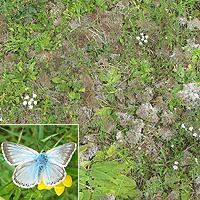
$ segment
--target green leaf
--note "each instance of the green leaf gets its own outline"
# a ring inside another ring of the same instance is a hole
[[[98,116],[104,117],[109,116],[110,116],[112,112],[111,108],[107,107],[103,107],[103,108],[98,109],[95,114]]]
[[[138,197],[139,193],[135,182],[132,177],[127,176],[128,172],[128,168],[125,164],[121,164],[116,161],[100,161],[102,162],[97,162],[91,165],[91,168],[87,170],[83,168],[81,168],[80,173],[81,179],[82,179],[80,183],[81,190],[83,194],[80,194],[83,196],[88,194],[86,194],[89,190],[92,194],[92,199],[100,199],[104,198],[107,194],[112,194],[117,197],[129,198],[134,198]]]
[[[16,188],[15,191],[15,195],[13,199],[13,200],[17,200],[20,199],[21,191],[21,189],[20,188]]]
[[[52,138],[60,134],[61,133],[55,133],[57,134],[53,134],[41,140],[42,142],[46,142]]]

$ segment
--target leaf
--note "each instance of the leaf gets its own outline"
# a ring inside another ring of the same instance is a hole
[[[44,136],[44,126],[43,125],[39,125],[38,138],[40,141]]]
[[[57,76],[53,78],[52,77],[52,82],[58,84],[58,83],[62,83],[64,81],[62,77],[58,76]]]
[[[13,200],[17,200],[20,199],[21,191],[21,189],[17,188],[15,190],[15,195],[13,199]]]
[[[111,108],[107,107],[103,107],[103,108],[98,109],[95,114],[98,116],[104,117],[109,116],[110,116],[112,112]]]
[[[83,190],[80,192],[79,193],[80,200],[84,200],[87,199],[87,200],[91,199],[91,192],[89,192],[89,191],[85,189],[86,190]]]
[[[18,138],[19,135],[20,134],[6,129],[0,126],[0,130],[1,129],[14,136],[17,136]]]
[[[4,195],[8,194],[14,190],[15,186],[11,181],[10,183],[5,186],[0,187],[0,195],[4,196]]]
[[[53,134],[41,140],[42,142],[46,142],[52,138],[60,134],[61,133],[55,133],[57,134]]]
[[[81,192],[85,194],[82,194],[83,197],[89,190],[93,194],[92,199],[100,199],[104,198],[107,194],[112,194],[117,197],[130,198],[135,198],[139,196],[139,193],[135,182],[132,177],[127,176],[125,173],[128,173],[128,169],[126,165],[125,164],[121,164],[116,161],[104,161],[100,162],[97,162],[93,164],[92,164],[91,168],[87,170],[83,168],[81,168],[80,173],[81,178],[80,181]]]

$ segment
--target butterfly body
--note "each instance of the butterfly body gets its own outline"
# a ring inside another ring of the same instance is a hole
[[[3,142],[1,146],[2,148],[3,155],[8,164],[16,166],[15,170],[12,177],[15,184],[20,187],[25,188],[31,188],[38,184],[43,180],[46,186],[53,186],[61,182],[66,177],[66,173],[64,167],[66,167],[76,149],[76,143],[71,143],[65,144],[54,148],[46,152],[39,153],[32,149],[22,145],[8,142]]]
[[[47,162],[48,162],[48,159],[46,153],[40,153],[37,158],[36,161],[38,165],[40,168],[44,168],[45,167]]]
[[[46,153],[40,153],[37,158],[36,160],[38,171],[38,175],[37,175],[40,179],[40,177],[42,173],[42,172],[46,166],[46,165],[48,161],[48,159]]]

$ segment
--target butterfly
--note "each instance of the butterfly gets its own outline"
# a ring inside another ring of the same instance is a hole
[[[32,149],[23,145],[9,142],[2,142],[1,146],[4,158],[8,164],[13,166],[17,166],[14,171],[12,177],[14,183],[18,186],[24,188],[31,188],[38,184],[43,180],[46,186],[52,186],[56,185],[64,180],[66,176],[66,172],[64,168],[67,166],[72,157],[72,156],[76,149],[76,143],[67,143],[57,147],[51,149],[46,152],[39,153]]]

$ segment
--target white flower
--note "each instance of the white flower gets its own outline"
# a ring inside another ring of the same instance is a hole
[[[35,100],[32,98],[28,101],[33,102]]]
[[[171,147],[172,148],[175,146],[172,144]]]
[[[29,105],[28,107],[30,110],[33,109],[33,105]]]
[[[32,97],[31,97],[27,94],[24,96],[22,104],[24,104],[22,105],[29,109],[31,109],[29,110],[33,109],[34,105],[37,105],[37,100],[35,99],[37,96],[34,92],[32,95]]]
[[[176,161],[175,160],[174,165],[178,165],[179,163],[180,162]]]
[[[173,169],[176,170],[178,170],[178,166],[177,165],[173,165]]]
[[[141,147],[138,147],[138,150],[141,150]]]
[[[186,129],[185,124],[183,124],[182,123],[181,128]]]
[[[27,101],[23,101],[23,106],[26,106],[28,102]]]
[[[138,40],[140,40],[140,37],[138,36],[135,38]]]
[[[196,137],[199,135],[197,133],[193,133],[193,136]]]
[[[30,98],[29,95],[26,95],[24,98],[24,100],[28,100]]]
[[[143,43],[141,42],[139,42],[140,47]]]
[[[189,131],[193,131],[194,128],[193,127],[189,127]]]
[[[139,41],[139,44],[140,46],[149,42],[148,41],[149,36],[145,34],[142,32],[139,34],[140,35],[135,38]]]
[[[199,159],[195,158],[195,161],[198,165],[198,160]]]

